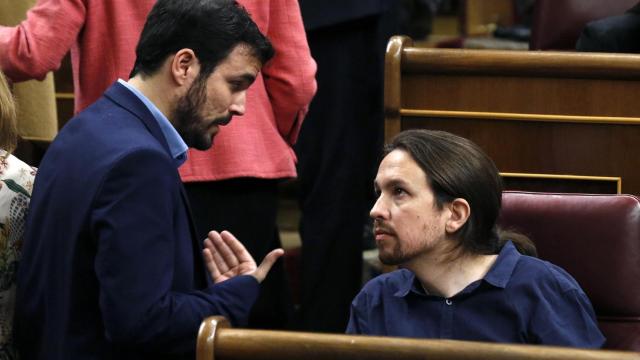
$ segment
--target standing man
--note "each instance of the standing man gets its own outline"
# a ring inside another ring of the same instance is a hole
[[[409,337],[415,337],[599,348],[604,342],[590,301],[575,280],[558,266],[524,254],[535,253],[535,248],[529,239],[519,234],[500,232],[496,225],[501,203],[502,183],[495,165],[478,147],[469,140],[442,131],[410,130],[399,134],[385,150],[374,184],[378,198],[370,213],[374,221],[374,233],[380,259],[384,264],[400,266],[400,270],[382,275],[370,281],[353,301],[347,333]]]
[[[215,146],[206,151],[190,150],[189,159],[179,170],[192,206],[195,223],[200,235],[205,236],[209,229],[228,229],[236,235],[254,258],[259,259],[272,250],[281,246],[277,224],[278,196],[278,185],[285,179],[296,177],[296,157],[293,148],[316,88],[315,73],[316,65],[310,54],[302,22],[298,0],[238,0],[245,7],[259,28],[269,39],[275,50],[275,55],[264,67],[247,93],[246,112],[241,121],[236,121],[221,130]],[[252,311],[248,326],[258,328],[280,329],[289,326],[293,312],[293,304],[283,262],[277,262],[262,285],[260,295]]]
[[[193,357],[198,326],[207,315],[222,314],[237,325],[244,324],[259,291],[259,284],[282,251],[272,251],[258,268],[239,241],[227,232],[211,232],[203,250],[192,223],[186,196],[176,168],[185,161],[187,146],[203,150],[209,148],[219,128],[244,112],[246,91],[256,78],[260,69],[273,55],[273,49],[246,12],[233,1],[159,0],[153,8],[143,29],[136,51],[137,60],[130,81],[117,80],[99,100],[69,122],[50,146],[42,162],[29,213],[23,258],[18,275],[16,333],[19,350],[23,359],[65,359],[88,358],[113,359],[178,358]]]
[[[318,65],[318,90],[301,130],[296,149],[299,161],[298,168],[301,210],[300,233],[302,242],[301,301],[301,328],[308,331],[343,332],[347,323],[350,302],[362,285],[362,254],[367,213],[372,201],[370,185],[375,173],[376,157],[382,145],[383,129],[383,89],[384,51],[393,23],[389,12],[395,0],[301,0],[300,5],[311,52]]]
[[[236,121],[220,130],[214,147],[205,151],[190,150],[186,161],[179,169],[191,205],[198,236],[205,237],[210,228],[225,228],[237,235],[254,258],[261,258],[271,250],[280,247],[279,233],[276,225],[278,184],[283,179],[296,178],[296,156],[292,149],[316,88],[315,75],[316,65],[311,57],[297,0],[237,0],[246,9],[261,32],[269,38],[276,53],[264,67],[247,93],[246,112],[242,121]],[[147,15],[156,0],[116,0],[104,1],[82,0],[40,0],[28,13],[27,19],[14,27],[0,27],[0,65],[14,81],[43,77],[48,71],[58,69],[62,58],[70,49],[74,83],[75,113],[79,112],[98,99],[115,80],[128,77],[135,60],[135,47]],[[284,328],[288,323],[292,306],[283,264],[276,263],[263,285],[261,293],[249,321],[249,327]]]

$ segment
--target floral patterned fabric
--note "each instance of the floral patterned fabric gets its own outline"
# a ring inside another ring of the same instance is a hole
[[[15,300],[16,274],[17,265],[20,258],[27,210],[31,196],[36,169],[31,167],[12,155],[0,149],[0,360],[16,358],[15,350],[12,345],[13,312]]]

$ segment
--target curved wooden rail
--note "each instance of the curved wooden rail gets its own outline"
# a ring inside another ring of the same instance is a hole
[[[202,359],[215,360],[215,341],[219,329],[230,327],[230,323],[226,318],[219,316],[212,316],[214,317],[209,317],[202,322],[199,329],[196,348],[196,359]]]
[[[385,60],[384,76],[386,85],[384,93],[384,107],[386,123],[385,128],[385,138],[390,138],[390,133],[397,134],[401,131],[400,124],[401,92],[400,86],[401,82],[402,60],[403,51],[405,47],[413,46],[413,42],[409,37],[403,36],[393,36],[390,40],[387,46]]]
[[[212,317],[204,321],[199,333],[197,360],[321,360],[361,360],[416,360],[420,359],[439,360],[455,360],[486,359],[505,360],[509,359],[575,360],[587,359],[594,360],[640,360],[640,353],[602,350],[590,350],[528,345],[514,345],[448,340],[417,339],[295,332],[239,329],[228,328],[219,324],[228,324],[222,317]]]
[[[404,45],[399,51],[402,55],[402,70],[408,73],[446,73],[486,75],[531,76],[562,78],[616,79],[635,80],[640,79],[640,55],[632,54],[556,52],[550,51],[521,51],[446,49],[432,49],[411,47],[411,43],[403,37],[394,37],[391,41],[402,39]]]

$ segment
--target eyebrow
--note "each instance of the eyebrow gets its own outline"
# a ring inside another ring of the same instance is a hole
[[[407,187],[409,184],[407,182],[400,178],[393,178],[387,182],[386,181],[385,186],[389,187],[398,186]],[[377,180],[374,179],[374,189],[379,189],[380,187],[377,181]]]

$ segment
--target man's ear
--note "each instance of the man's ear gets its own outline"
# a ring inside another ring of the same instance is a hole
[[[170,70],[173,80],[180,85],[190,84],[197,76],[199,74],[200,66],[199,62],[192,49],[184,48],[174,54],[170,61]]]
[[[449,218],[446,223],[445,228],[446,232],[450,234],[455,232],[463,226],[467,221],[470,215],[471,211],[470,205],[465,199],[461,198],[456,198],[446,206],[450,209],[450,214]]]

